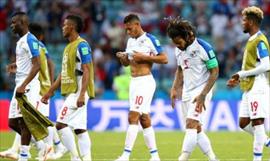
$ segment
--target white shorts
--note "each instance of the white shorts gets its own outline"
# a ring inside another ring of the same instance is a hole
[[[87,91],[85,94],[85,105],[78,108],[77,105],[77,100],[80,93],[81,80],[79,80],[78,83],[79,87],[76,93],[69,94],[66,98],[60,111],[59,112],[57,119],[57,122],[61,123],[66,124],[74,129],[87,129],[87,105],[89,97],[88,96]]]
[[[199,114],[196,110],[196,103],[193,103],[193,101],[198,95],[201,91],[198,91],[193,93],[191,99],[190,99],[186,101],[182,101],[181,106],[182,114],[183,118],[182,118],[184,123],[186,124],[186,118],[191,119],[199,121],[199,122],[202,126],[204,123],[203,123],[206,112],[203,108],[203,111],[200,113]],[[205,102],[205,107],[207,111],[212,97],[212,90],[206,95]]]
[[[36,108],[36,109],[44,115],[44,116],[49,117],[50,106],[48,105],[50,105],[50,101],[48,99],[48,104],[45,104],[41,102],[41,100],[42,96],[40,94],[39,96],[38,104]]]
[[[130,111],[135,111],[140,113],[140,114],[144,113],[145,114],[149,114],[150,112],[150,108],[153,96],[155,91],[156,85],[156,83],[152,75],[145,75],[147,76],[133,77],[131,79],[130,84],[129,97]]]
[[[40,85],[38,81],[36,81],[28,84],[26,88],[27,92],[25,94],[29,102],[36,108],[38,104],[39,101],[39,97]],[[17,87],[21,84],[17,85],[16,86],[14,90],[12,98],[10,103],[9,112],[9,118],[15,118],[22,117],[22,115],[16,99],[15,96]]]
[[[253,85],[252,89],[247,92],[244,92],[242,96],[242,100],[240,106],[239,113],[239,117],[249,117],[250,119],[265,118],[269,117],[270,99],[270,88],[268,84],[267,83],[263,83],[259,81],[255,81]]]

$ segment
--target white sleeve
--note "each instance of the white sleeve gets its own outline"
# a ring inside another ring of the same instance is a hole
[[[125,53],[127,53],[131,52],[130,49],[130,39],[128,39],[125,51]]]
[[[269,56],[267,56],[265,57],[261,59],[260,58],[260,62],[258,66],[256,66],[256,68],[250,70],[244,71],[240,71],[236,74],[239,74],[240,78],[246,77],[248,76],[252,76],[260,74],[270,70],[270,63]]]
[[[179,53],[180,55],[180,51],[176,46],[175,48],[175,57],[177,62],[177,66],[181,66],[181,61],[179,57],[180,57]]]

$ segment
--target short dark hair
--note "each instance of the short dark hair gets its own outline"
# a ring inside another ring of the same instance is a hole
[[[135,21],[139,21],[140,23],[140,20],[138,16],[139,15],[134,14],[130,14],[125,17],[123,23],[124,21],[124,24]]]
[[[64,19],[66,19],[70,20],[74,22],[76,26],[76,30],[79,34],[82,30],[83,28],[83,22],[81,17],[76,15],[69,15]]]
[[[16,12],[12,14],[12,18],[16,16],[20,16],[19,17],[23,23],[24,21],[28,26],[29,20],[29,19],[26,13],[21,11],[17,11],[19,12]]]
[[[44,35],[44,30],[40,24],[36,23],[30,23],[29,26],[29,31],[33,34],[38,38],[39,36]]]
[[[26,16],[28,15],[24,12],[20,11],[13,13],[11,17],[20,16]]]
[[[179,36],[184,39],[187,40],[185,39],[189,36],[196,36],[195,29],[191,23],[189,21],[185,20],[178,16],[179,17],[174,18],[170,17],[165,19],[168,20],[167,33],[170,38],[173,39]]]

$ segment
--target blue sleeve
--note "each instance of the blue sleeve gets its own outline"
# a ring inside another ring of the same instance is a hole
[[[161,54],[159,53],[163,52],[163,48],[162,47],[159,40],[154,36],[148,33],[147,32],[146,36],[149,37],[155,48],[158,54]]]
[[[211,45],[205,41],[201,39],[197,39],[198,43],[200,44],[207,54],[207,55],[210,61],[210,59],[216,59],[216,57],[213,49]]]
[[[258,54],[259,58],[263,58],[269,56],[269,52],[267,48],[265,43],[262,41],[260,41],[257,46]]]
[[[50,58],[48,51],[45,45],[40,41],[39,40],[40,44],[39,42],[40,48],[42,48],[42,51],[43,49],[46,57],[46,58]]]
[[[82,63],[83,64],[91,63],[92,59],[91,61],[91,49],[87,42],[81,42],[78,46],[78,50],[80,54]]]
[[[39,43],[35,36],[31,34],[28,34],[27,37],[27,43],[29,47],[30,51],[30,52],[33,58],[34,57],[39,56]]]
[[[45,56],[48,58],[50,58],[49,53],[46,47],[44,45]]]

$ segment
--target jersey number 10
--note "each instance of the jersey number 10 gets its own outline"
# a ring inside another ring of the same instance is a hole
[[[135,104],[137,105],[141,105],[143,101],[143,97],[141,96],[136,96]]]

